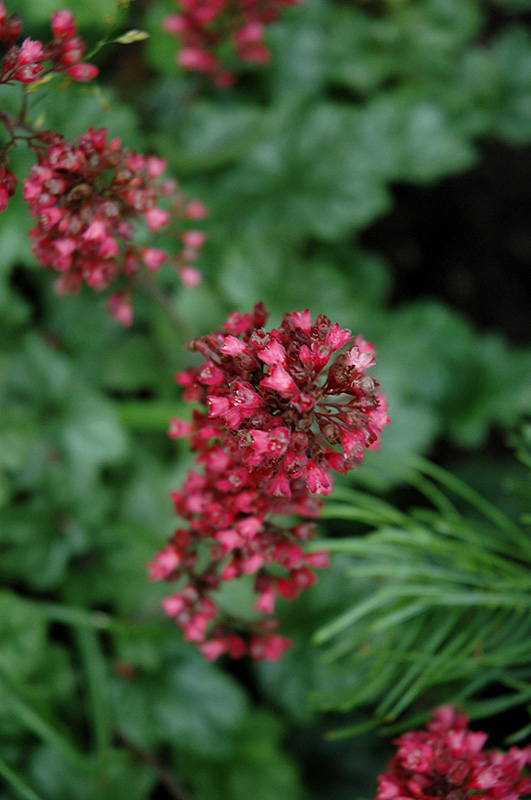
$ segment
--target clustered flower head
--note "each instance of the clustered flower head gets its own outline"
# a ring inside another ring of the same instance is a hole
[[[318,497],[332,491],[331,471],[346,472],[361,463],[366,449],[376,444],[383,426],[389,421],[383,396],[378,393],[378,383],[365,372],[374,364],[374,347],[321,315],[313,321],[309,311],[286,313],[279,328],[267,332],[263,327],[268,315],[262,303],[250,314],[232,313],[221,331],[195,340],[188,346],[204,357],[204,363],[177,375],[177,382],[184,387],[184,400],[202,406],[193,412],[193,421],[171,420],[170,437],[188,437],[201,471],[191,470],[181,490],[172,494],[176,512],[189,526],[179,529],[149,567],[152,580],[181,580],[184,586],[163,602],[164,609],[184,631],[185,639],[196,642],[207,659],[226,653],[235,658],[248,653],[255,658],[278,659],[290,642],[274,633],[279,623],[266,617],[251,626],[226,618],[211,595],[222,583],[247,575],[254,575],[255,611],[272,616],[277,596],[292,600],[315,582],[314,568],[327,567],[327,553],[306,554],[302,546],[315,532],[312,522],[283,527],[278,516],[289,514],[317,517],[321,506]]]
[[[232,63],[244,62],[262,64],[268,61],[270,53],[264,42],[264,26],[277,20],[282,7],[298,4],[299,0],[178,0],[180,13],[169,15],[164,22],[165,30],[178,36],[183,44],[176,57],[178,63],[186,69],[212,75],[219,86],[230,86],[236,78]]]
[[[468,717],[447,706],[439,709],[435,712],[425,731],[410,731],[396,740],[398,751],[391,760],[384,774],[378,778],[377,800],[476,800],[517,800],[531,793],[531,779],[522,770],[531,763],[531,748],[520,749],[513,747],[505,753],[494,750],[483,750],[487,734],[468,730]]]
[[[167,166],[159,157],[140,155],[124,147],[118,137],[109,140],[106,129],[90,129],[71,143],[56,133],[46,132],[39,137],[44,148],[24,185],[24,198],[37,222],[30,235],[35,239],[33,251],[41,264],[60,274],[55,286],[59,293],[77,292],[84,282],[99,292],[120,281],[122,285],[108,300],[108,312],[126,326],[132,323],[131,293],[136,276],[142,268],[154,273],[168,257],[167,251],[159,248],[141,246],[134,243],[135,224],[142,220],[153,234],[170,221],[179,224],[176,235],[179,241],[179,251],[173,261],[186,285],[197,283],[200,275],[190,264],[197,257],[205,238],[201,231],[182,229],[183,220],[198,219],[206,215],[206,208],[199,200],[188,201],[179,191],[175,180],[158,180]],[[159,206],[160,199],[172,196],[171,212]]]
[[[15,44],[22,32],[23,22],[16,16],[7,17],[7,12],[2,0],[0,0],[0,45],[8,48],[0,66],[0,83],[18,82],[28,84],[40,80],[50,72],[63,72],[76,81],[87,82],[98,76],[97,66],[82,61],[87,47],[82,38],[76,35],[75,18],[69,10],[56,11],[52,14],[51,23],[53,40],[44,46],[40,41],[27,38],[19,45]]]

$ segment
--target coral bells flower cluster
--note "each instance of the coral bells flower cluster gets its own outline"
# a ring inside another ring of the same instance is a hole
[[[20,82],[26,84],[40,80],[50,72],[63,72],[76,81],[88,82],[97,76],[98,70],[96,66],[82,61],[87,47],[82,38],[76,35],[75,17],[66,9],[54,12],[51,19],[53,40],[44,46],[40,41],[27,38],[19,45],[15,44],[22,32],[23,24],[19,18],[14,16],[8,18],[4,3],[0,0],[0,44],[9,48],[2,61],[0,72],[0,83]]]
[[[282,7],[297,4],[301,0],[179,0],[180,13],[168,16],[164,22],[165,30],[180,37],[183,46],[177,55],[177,61],[186,69],[212,75],[219,86],[230,86],[235,80],[235,72],[226,66],[232,61],[263,64],[269,60],[269,51],[264,43],[264,30],[266,25],[277,20]]]
[[[520,749],[513,747],[507,753],[482,749],[488,736],[484,733],[469,731],[467,717],[447,706],[436,711],[426,731],[410,731],[396,740],[398,751],[389,764],[385,773],[378,778],[377,800],[433,800],[443,798],[450,800],[471,800],[478,797],[487,800],[516,800],[531,793],[531,778],[525,775],[524,768],[531,763],[531,748]]]
[[[277,596],[292,600],[315,582],[314,568],[327,567],[326,553],[305,554],[302,544],[314,535],[314,526],[308,522],[285,528],[277,517],[290,513],[316,518],[320,510],[319,496],[331,492],[331,471],[346,472],[362,461],[366,448],[376,445],[383,426],[389,421],[376,381],[365,372],[375,363],[373,346],[321,315],[313,322],[309,311],[286,313],[279,328],[268,332],[263,328],[268,314],[260,303],[251,314],[231,313],[222,331],[193,341],[189,346],[203,356],[204,364],[176,376],[183,388],[185,400],[203,406],[194,412],[192,422],[172,419],[170,437],[188,437],[201,471],[191,471],[182,489],[172,494],[177,514],[189,524],[179,530],[150,566],[151,579],[180,580],[185,585],[163,603],[166,612],[178,622],[188,640],[197,642],[205,656],[212,659],[223,653],[236,657],[249,653],[253,658],[277,659],[290,642],[274,633],[277,621],[266,616],[250,627],[225,618],[212,596],[221,583],[247,575],[254,575],[255,611],[272,616]]]
[[[41,264],[60,274],[55,286],[59,293],[77,292],[83,282],[98,291],[106,290],[111,284],[121,284],[108,302],[108,312],[126,326],[132,322],[131,292],[139,270],[144,269],[154,273],[169,254],[161,248],[142,247],[132,242],[136,223],[143,222],[153,234],[169,222],[176,223],[179,251],[172,261],[181,272],[184,282],[193,283],[194,271],[190,264],[197,256],[205,238],[203,232],[183,229],[183,220],[204,217],[207,211],[200,201],[189,202],[179,191],[175,180],[158,180],[167,166],[163,160],[154,156],[143,156],[123,147],[119,138],[108,139],[106,129],[90,130],[72,143],[57,134],[46,132],[41,137],[45,149],[24,184],[24,198],[38,221],[30,235],[35,239],[33,251]],[[172,196],[171,212],[160,207],[160,199]]]

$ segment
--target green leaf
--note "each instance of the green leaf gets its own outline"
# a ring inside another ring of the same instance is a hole
[[[284,730],[281,722],[271,714],[260,710],[256,710],[248,714],[238,734],[233,748],[228,758],[209,765],[194,759],[188,764],[189,780],[200,797],[207,797],[211,800],[245,800],[251,796],[259,800],[274,800],[281,797],[286,800],[298,800],[303,796],[297,769],[292,759],[281,749],[281,738]]]
[[[137,745],[150,748],[159,741],[177,744],[184,752],[219,758],[227,755],[233,746],[234,737],[240,728],[247,706],[246,698],[241,688],[221,671],[185,646],[179,645],[176,637],[175,644],[166,651],[164,664],[153,674],[139,674],[130,680],[112,680],[113,699],[118,727],[125,736]]]
[[[502,31],[493,44],[493,56],[501,78],[499,90],[499,102],[496,131],[497,135],[511,144],[516,145],[527,143],[531,137],[531,34],[527,28],[515,26]]]
[[[154,788],[156,781],[156,774],[147,767],[139,762],[135,755],[122,750],[113,750],[103,764],[94,765],[89,773],[75,769],[53,749],[45,745],[36,749],[32,757],[31,768],[33,779],[50,800],[70,800],[74,797],[78,800],[110,800],[124,792],[132,800],[145,800]]]
[[[34,604],[21,599],[15,593],[3,589],[0,593],[0,669],[12,679],[21,682],[26,681],[36,668],[43,656],[46,632],[46,624],[44,618],[36,612]]]

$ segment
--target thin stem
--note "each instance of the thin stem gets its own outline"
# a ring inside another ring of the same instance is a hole
[[[19,112],[17,120],[17,125],[21,126],[25,124],[25,121],[27,109],[27,99],[28,95],[25,91],[22,96],[22,101]]]
[[[160,781],[174,800],[192,800],[189,796],[175,779],[169,770],[148,752],[141,748],[121,733],[119,731],[116,735],[117,740],[129,751],[135,759],[144,764],[156,773]]]
[[[28,786],[25,781],[21,778],[0,758],[0,774],[18,793],[25,800],[42,800],[42,798],[33,791],[33,789]]]
[[[5,697],[24,726],[40,739],[46,742],[55,749],[62,753],[65,759],[71,763],[75,768],[86,772],[89,765],[84,756],[52,725],[38,713],[32,707],[21,695],[19,691],[0,668],[0,688],[4,689]]]
[[[109,705],[105,696],[104,689],[107,684],[107,672],[105,662],[99,645],[98,636],[95,630],[84,627],[77,627],[75,633],[82,659],[87,681],[89,698],[92,711],[92,717],[94,742],[97,753],[102,763],[112,744],[112,721],[109,711]]]

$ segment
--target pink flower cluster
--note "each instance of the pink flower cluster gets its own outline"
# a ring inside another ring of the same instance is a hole
[[[134,223],[143,220],[151,232],[156,232],[170,221],[179,223],[178,234],[180,250],[174,261],[184,282],[189,285],[197,281],[199,274],[189,265],[197,256],[205,238],[201,231],[181,229],[183,220],[203,218],[207,210],[200,201],[189,201],[177,191],[177,183],[173,180],[158,181],[167,165],[161,158],[140,155],[122,146],[119,138],[108,140],[106,129],[90,129],[71,143],[58,134],[46,132],[40,137],[46,148],[24,183],[24,198],[38,222],[30,234],[35,240],[33,251],[41,264],[60,274],[55,286],[59,293],[78,292],[83,282],[100,292],[120,280],[123,286],[109,298],[108,312],[126,326],[132,322],[131,292],[138,272],[143,267],[154,273],[169,254],[161,248],[142,247],[133,243]],[[173,196],[171,212],[159,207],[160,198]]]
[[[57,71],[65,73],[77,81],[88,82],[97,76],[98,70],[96,66],[82,61],[86,48],[83,39],[76,35],[75,17],[66,9],[52,13],[51,24],[53,40],[44,46],[40,41],[27,38],[19,45],[14,44],[22,33],[23,23],[19,18],[14,16],[8,18],[4,3],[0,0],[0,44],[9,48],[2,61],[0,72],[0,83],[20,82],[26,84],[32,83],[41,79],[50,72]]]
[[[202,653],[211,660],[224,653],[236,658],[248,653],[254,658],[278,659],[290,641],[273,633],[279,623],[264,617],[251,626],[226,617],[211,596],[223,581],[254,575],[255,611],[272,616],[278,595],[291,601],[315,582],[313,569],[327,566],[327,553],[306,554],[301,545],[316,532],[310,522],[282,528],[278,515],[293,514],[317,517],[321,506],[317,496],[331,492],[331,471],[346,472],[361,462],[366,448],[376,444],[383,426],[389,421],[383,396],[377,392],[378,383],[365,372],[374,364],[374,349],[359,336],[346,352],[338,353],[354,337],[322,315],[313,322],[309,311],[286,313],[279,328],[265,332],[267,313],[260,303],[251,314],[231,313],[222,331],[193,341],[189,346],[203,356],[204,364],[177,375],[177,382],[184,387],[184,399],[203,407],[193,412],[193,421],[171,420],[170,437],[188,437],[201,471],[191,471],[180,491],[172,493],[176,512],[189,526],[179,529],[149,567],[153,580],[182,581],[184,586],[162,603],[166,612],[183,629],[186,640],[197,642]]]
[[[177,0],[181,13],[169,15],[164,22],[165,30],[180,37],[183,46],[177,55],[177,62],[186,69],[212,75],[219,86],[231,86],[236,76],[232,65],[239,62],[264,63],[269,59],[269,51],[264,43],[264,30],[266,25],[277,20],[282,7],[296,4],[301,0]]]
[[[468,718],[449,707],[443,707],[436,711],[426,731],[410,731],[396,740],[398,751],[391,760],[384,774],[378,778],[377,800],[468,800],[479,798],[483,800],[516,800],[531,793],[531,778],[524,774],[523,769],[531,763],[531,746],[524,749],[513,747],[506,753],[482,749],[488,735],[468,730]]]

